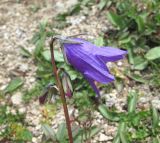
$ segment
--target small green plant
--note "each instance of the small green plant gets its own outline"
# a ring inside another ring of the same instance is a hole
[[[42,124],[42,129],[44,133],[44,135],[42,141],[43,142],[48,143],[52,142],[61,143],[68,143],[69,141],[68,142],[68,137],[65,123],[61,123],[58,128],[57,132],[56,132],[47,124]],[[95,126],[93,126],[88,130],[86,131],[75,124],[74,126],[73,124],[72,130],[74,141],[74,143],[81,143],[89,139],[98,133],[98,132],[102,129]]]
[[[15,110],[15,113],[13,113],[10,111],[11,107],[7,105],[0,105],[0,129],[1,127],[0,136],[0,141],[5,142],[12,142],[14,143],[19,142],[24,143],[32,140],[32,136],[31,132],[27,129],[24,121],[25,115],[23,114],[19,114],[19,112]]]
[[[113,122],[119,122],[119,125],[117,133],[113,141],[115,143],[121,143],[119,142],[125,143],[143,141],[148,137],[152,137],[154,139],[152,140],[157,140],[160,132],[159,133],[160,129],[159,122],[160,124],[159,116],[157,111],[158,110],[153,107],[151,107],[151,111],[148,110],[144,111],[136,111],[136,107],[138,99],[138,94],[135,92],[130,92],[129,96],[128,97],[128,106],[127,113],[123,112],[124,113],[119,113],[112,111],[111,111],[104,105],[100,105],[98,108],[99,112],[107,119]],[[152,126],[149,125],[152,124]],[[131,132],[129,131],[130,129],[131,131]]]
[[[155,84],[153,85],[159,86],[159,80],[160,82],[159,74],[159,70],[160,50],[159,28],[160,24],[159,15],[160,15],[159,8],[160,4],[159,1],[148,1],[145,3],[141,2],[139,3],[135,1],[127,0],[123,0],[118,2],[116,1],[108,1],[109,5],[109,10],[107,13],[107,17],[113,25],[114,29],[110,30],[105,33],[105,36],[107,36],[107,41],[106,39],[107,44],[116,45],[114,46],[121,47],[127,49],[129,62],[132,66],[131,67],[132,70],[138,70],[142,72],[147,69],[151,74],[146,79],[150,78],[150,84]],[[132,76],[133,80],[137,79]],[[157,77],[156,79],[153,77]]]

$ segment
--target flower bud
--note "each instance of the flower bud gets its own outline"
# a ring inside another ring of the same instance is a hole
[[[72,97],[73,90],[70,77],[68,73],[63,70],[62,76],[61,81],[62,79],[62,85],[66,96],[71,97]]]
[[[45,104],[46,102],[50,102],[52,100],[52,96],[56,96],[58,92],[58,90],[56,86],[52,84],[48,84],[45,88],[42,95],[39,97],[39,103],[41,104]]]

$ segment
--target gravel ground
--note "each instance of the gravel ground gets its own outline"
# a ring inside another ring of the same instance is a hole
[[[37,30],[38,25],[42,19],[48,18],[49,20],[57,15],[57,13],[62,12],[66,10],[77,2],[76,0],[70,0],[66,1],[62,0],[47,0],[44,7],[44,4],[37,1],[28,1],[23,1],[19,3],[8,1],[0,2],[0,68],[0,90],[3,90],[12,79],[17,76],[25,80],[24,88],[29,89],[34,85],[35,81],[35,75],[36,67],[32,59],[26,59],[21,56],[21,47],[27,48],[29,51],[33,51],[35,47],[30,41],[33,35]],[[85,36],[90,39],[93,39],[99,35],[102,31],[106,31],[111,26],[106,19],[105,13],[98,13],[97,6],[92,6],[91,10],[87,16],[83,15],[89,11],[85,10],[85,9],[76,16],[69,16],[66,21],[71,25],[64,29],[65,30],[61,30],[54,28],[53,30],[64,35],[71,35],[80,33],[89,32],[89,35]],[[22,94],[19,90],[11,96],[11,101],[16,108],[18,108],[21,113],[26,113],[26,121],[29,125],[28,128],[33,134],[32,143],[40,143],[41,141],[42,133],[40,123],[42,119],[43,114],[43,107],[39,106],[38,100],[36,101],[32,101],[27,105],[23,103],[22,98]],[[124,107],[126,103],[126,99],[128,91],[132,89],[142,89],[140,94],[142,95],[139,102],[138,106],[141,108],[148,108],[151,100],[156,107],[160,109],[160,96],[157,91],[157,95],[155,98],[150,90],[148,85],[133,87],[130,86],[129,80],[126,79],[127,86],[124,87],[123,92],[119,95],[118,91],[114,89],[108,94],[103,93],[103,97],[106,98],[106,105],[110,106],[115,105],[119,111],[123,111],[123,107]],[[97,112],[95,115],[95,120],[93,121],[95,125],[103,125],[103,129],[92,141],[92,143],[111,143],[111,141],[116,132],[116,124],[109,123],[103,119],[101,115]],[[53,118],[53,128],[57,129],[57,122],[59,123],[64,120],[63,116],[63,112],[60,108],[57,113]],[[116,64],[120,69],[125,66],[127,66],[127,61],[122,61]],[[33,13],[31,9],[33,5],[37,5],[41,8],[37,12]],[[69,107],[70,112],[72,111],[72,107]],[[15,112],[14,108],[10,112]]]

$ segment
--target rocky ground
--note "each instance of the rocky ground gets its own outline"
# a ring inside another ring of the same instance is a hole
[[[36,66],[32,59],[26,59],[21,56],[21,48],[23,47],[27,49],[32,52],[35,47],[30,41],[32,37],[37,30],[37,28],[41,20],[46,19],[50,19],[55,16],[60,12],[62,12],[66,10],[77,2],[77,0],[70,0],[66,1],[62,0],[48,0],[43,3],[35,0],[34,1],[22,0],[19,4],[15,1],[11,0],[2,0],[0,3],[0,68],[0,90],[3,90],[11,80],[16,76],[23,78],[25,81],[23,88],[30,89],[35,83],[35,76]],[[106,16],[99,13],[97,13],[97,7],[92,5],[92,10],[90,11],[88,17],[84,16],[85,10],[81,13],[76,16],[69,16],[66,21],[71,24],[62,31],[58,29],[54,28],[53,30],[64,35],[72,35],[80,33],[89,32],[88,38],[92,39],[96,36],[103,31],[107,30],[106,27],[110,27],[110,24],[106,21]],[[13,105],[13,109],[10,109],[11,112],[15,112],[14,106],[18,108],[21,113],[26,113],[26,122],[28,122],[28,128],[33,134],[32,143],[40,143],[41,141],[42,133],[40,123],[42,117],[42,113],[43,107],[39,106],[38,100],[32,101],[28,104],[24,104],[22,99],[22,95],[21,91],[17,91],[12,95],[7,95],[6,98],[9,97],[10,101]],[[111,143],[110,139],[111,140],[115,134],[117,129],[115,124],[107,123],[98,112],[95,116],[94,124],[103,125],[103,129],[92,141],[92,143],[96,143],[98,142],[105,143]],[[121,112],[126,101],[126,96],[131,87],[125,87],[123,92],[123,96],[118,94],[117,90],[113,90],[110,94],[105,94],[102,96],[106,98],[106,105],[115,105]],[[139,106],[143,106],[148,107],[151,100],[160,110],[160,95],[155,97],[151,95],[152,93],[147,85],[139,87],[141,88],[142,95],[140,99]],[[57,122],[63,121],[63,112],[60,108],[56,115],[54,116],[53,127],[57,129]],[[37,5],[41,8],[35,12],[32,11],[34,5]],[[124,61],[122,61],[117,64],[121,69],[122,66],[126,66]],[[6,103],[1,102],[2,105]],[[135,88],[139,88],[138,86]],[[72,108],[69,109],[72,110]]]

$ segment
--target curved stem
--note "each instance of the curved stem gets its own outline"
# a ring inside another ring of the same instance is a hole
[[[61,81],[58,75],[58,71],[56,66],[54,56],[54,52],[53,43],[55,42],[56,38],[52,38],[50,42],[50,49],[51,55],[51,59],[53,70],[54,75],[56,80],[56,84],[59,89],[60,94],[63,106],[64,113],[67,127],[69,140],[69,143],[73,143],[72,131],[71,129],[70,120],[68,112],[68,108],[67,107],[65,95],[62,85]]]

